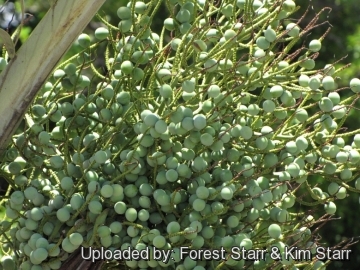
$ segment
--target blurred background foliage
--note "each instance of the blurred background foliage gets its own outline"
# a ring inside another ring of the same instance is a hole
[[[300,26],[305,27],[323,8],[328,7],[320,16],[319,23],[324,22],[300,42],[306,45],[313,39],[322,36],[330,26],[331,30],[327,35],[322,44],[322,48],[316,62],[316,68],[321,68],[330,63],[334,63],[341,58],[345,58],[335,66],[339,68],[351,62],[351,65],[339,73],[339,79],[338,83],[340,87],[347,87],[350,79],[356,77],[360,78],[360,5],[359,0],[296,0],[297,5],[301,4],[300,10],[293,16],[294,21],[302,18]],[[322,229],[321,238],[319,242],[325,246],[334,246],[343,240],[348,238],[360,236],[359,215],[359,195],[351,194],[348,198],[337,202],[337,211],[333,221],[328,222]],[[25,0],[27,24],[23,27],[19,38],[18,48],[27,38],[31,32],[50,7],[53,0]],[[19,0],[6,1],[0,0],[0,27],[13,33],[19,23],[21,17],[20,13],[21,9]],[[360,244],[352,245],[351,261],[343,261],[333,262],[327,269],[357,269],[360,264]],[[117,25],[118,21],[116,13],[117,7],[129,0],[107,1],[99,12],[100,15],[113,25]],[[360,104],[356,104],[356,108],[351,113],[345,124],[349,131],[360,127],[360,113],[358,109]],[[162,17],[154,18],[152,30],[159,33],[164,19],[168,16],[164,5],[158,14]],[[83,32],[90,34],[102,24],[95,18]],[[327,184],[320,177],[311,180],[316,181],[323,190],[327,192]],[[313,209],[313,216],[320,216],[323,211],[323,206]],[[64,57],[65,59],[77,53],[74,45]],[[0,189],[5,190],[4,183],[0,183]],[[296,212],[310,210],[305,208],[296,210]],[[0,220],[4,214],[0,208]],[[341,95],[346,95],[346,91],[341,91]],[[306,17],[301,16],[307,11]]]

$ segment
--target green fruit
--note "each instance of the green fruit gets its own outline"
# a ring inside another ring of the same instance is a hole
[[[313,52],[317,52],[320,51],[321,47],[321,42],[319,40],[315,39],[313,40],[309,43],[309,50]]]
[[[280,61],[278,64],[278,69],[281,69],[279,70],[284,69],[288,67],[289,67],[289,63],[286,61]]]
[[[333,78],[330,76],[325,76],[322,80],[322,84],[325,90],[334,90],[336,89],[336,85]],[[333,94],[335,93],[331,93],[328,95]]]
[[[81,33],[77,40],[80,46],[84,48],[88,48],[90,45],[90,41],[91,43],[90,37],[86,34],[83,33],[82,35]]]
[[[69,209],[63,208],[61,208],[57,210],[56,215],[59,221],[60,221],[64,223],[70,219],[70,214],[68,210]]]
[[[354,79],[351,79],[350,84],[350,89],[355,93],[359,93],[360,91],[360,79],[356,78],[352,78]]]
[[[198,52],[206,52],[207,50],[207,46],[205,42],[201,40],[197,39],[198,40],[194,40],[193,45],[194,49]]]
[[[182,41],[182,40],[178,38],[174,38],[171,42],[171,45],[170,43],[172,50],[177,51]]]
[[[344,180],[348,180],[352,178],[352,171],[346,168],[347,169],[343,169],[340,173],[340,179]]]
[[[322,110],[324,112],[329,112],[333,110],[333,105],[332,101],[328,98],[327,97],[323,97],[319,102],[319,106],[320,110]]]
[[[4,270],[15,270],[16,268],[16,266],[14,258],[8,255],[3,255],[0,262],[2,267],[3,267]]]
[[[79,233],[73,233],[69,235],[69,239],[70,243],[74,245],[75,246],[80,246],[82,244],[83,240],[83,236]]]
[[[214,143],[214,139],[211,134],[207,133],[205,133],[201,135],[200,139],[201,143],[205,146],[210,146]]]
[[[171,79],[172,75],[171,70],[163,68],[162,68],[157,71],[157,76],[163,81],[169,81]]]
[[[24,201],[25,197],[23,192],[21,191],[14,191],[11,195],[10,197],[10,201],[15,204],[22,204]]]
[[[0,71],[1,71],[5,69],[7,65],[7,61],[2,57],[0,57]]]
[[[136,13],[140,14],[144,14],[146,11],[147,7],[145,3],[141,1],[136,1],[135,3],[135,7],[134,9]]]
[[[103,195],[101,196],[105,198],[109,198],[113,195],[114,191],[113,187],[110,185],[103,185],[100,191],[100,194]]]
[[[331,76],[335,73],[335,69],[333,65],[327,64],[326,66],[325,64],[324,70],[324,74],[329,75],[327,76]]]
[[[267,28],[264,32],[264,35],[267,41],[271,43],[272,42],[276,40],[276,31],[271,28]]]
[[[289,23],[286,27],[286,31],[288,31],[288,33],[287,34],[292,37],[298,37],[300,32],[300,28],[294,23]]]
[[[270,46],[270,42],[264,37],[261,36],[256,39],[256,44],[260,49],[265,50],[269,48]],[[273,29],[268,29],[271,30]]]
[[[126,20],[131,18],[131,9],[127,7],[120,7],[117,11],[117,13],[118,17],[122,20]]]
[[[251,139],[253,135],[253,131],[250,127],[246,126],[242,126],[240,130],[240,136],[244,138],[246,140],[247,140]]]
[[[102,40],[107,38],[109,34],[109,30],[108,29],[103,27],[100,27],[96,29],[95,32],[95,36],[98,40]]]
[[[229,29],[225,31],[224,36],[226,41],[233,39],[236,35],[236,32],[234,30],[230,29]]]
[[[69,237],[67,237],[63,239],[62,244],[62,246],[61,244],[63,250],[66,252],[71,253],[76,250],[77,247],[72,244],[71,243],[68,238]]]
[[[132,72],[132,77],[133,77],[135,81],[141,81],[144,77],[145,73],[144,72],[141,68],[135,67]]]
[[[266,53],[263,49],[259,48],[257,49],[256,49],[254,53],[254,57],[255,57],[257,61],[261,63],[266,60],[265,55],[266,57]],[[253,70],[256,71],[257,67],[256,69]],[[248,73],[249,75],[251,74],[249,73]]]
[[[121,66],[121,70],[124,74],[128,75],[129,74],[133,71],[134,67],[131,61],[127,60],[126,60],[122,62]]]
[[[188,10],[181,8],[183,9],[180,9],[178,13],[176,15],[176,19],[181,23],[185,23],[190,21],[191,14],[190,13]]]
[[[70,204],[72,208],[72,209],[76,210],[80,209],[83,205],[85,201],[83,197],[79,193],[75,193],[75,195],[74,193],[70,200]]]
[[[160,86],[159,92],[162,97],[167,98],[171,98],[173,95],[173,91],[171,86],[167,84],[164,84]]]
[[[60,253],[60,249],[57,245],[56,247],[56,244],[49,244],[47,248],[48,254],[51,257],[57,257]],[[55,269],[54,267],[53,269]]]
[[[102,211],[103,206],[102,206],[101,202],[94,200],[90,202],[88,206],[89,211],[94,214],[100,214]]]
[[[300,74],[298,81],[300,86],[306,87],[309,86],[309,80],[310,78],[306,75],[302,74],[301,76]]]
[[[125,213],[125,217],[127,221],[128,220],[130,222],[134,222],[137,218],[137,210],[134,208],[128,208]]]
[[[225,188],[222,188],[220,193],[221,197],[225,200],[231,200],[233,196],[233,191],[232,189],[228,187],[223,187]]]
[[[231,4],[226,4],[228,5],[224,5],[221,9],[221,13],[227,17],[228,18],[232,17],[233,13],[233,5]]]
[[[251,239],[246,238],[244,239],[240,242],[240,248],[244,247],[244,249],[249,250],[252,248],[253,244],[251,240]]]
[[[33,257],[36,261],[40,261],[41,262],[45,260],[48,256],[48,251],[44,248],[38,248],[33,251]]]
[[[192,163],[192,168],[196,171],[202,171],[207,168],[207,162],[201,157],[199,156],[195,158]]]
[[[34,221],[38,221],[41,220],[43,217],[43,213],[40,208],[36,207],[33,207],[35,208],[31,209],[30,213],[31,219],[36,220]]]
[[[218,30],[214,28],[209,28],[211,29],[208,29],[206,33],[206,37],[207,41],[211,42],[213,43],[218,42],[219,38],[220,38],[220,34],[219,30]]]
[[[306,121],[308,118],[308,114],[306,110],[301,108],[299,109],[297,109],[295,113],[295,117],[298,121],[302,123]]]
[[[309,144],[307,139],[306,138],[301,136],[301,137],[296,138],[296,143],[297,149],[301,150],[305,150],[307,149]]]
[[[129,32],[131,28],[133,23],[131,19],[124,19],[119,22],[118,27],[120,32],[123,33]]]
[[[276,106],[276,104],[271,100],[265,100],[262,105],[263,109],[266,113],[271,113],[275,110]]]
[[[256,146],[259,150],[263,150],[266,149],[266,148],[268,144],[268,139],[265,137],[258,137],[255,142]]]
[[[207,124],[206,117],[202,114],[198,114],[194,116],[193,119],[194,126],[196,130],[201,130],[205,128]]]
[[[50,161],[51,166],[56,169],[59,169],[63,167],[64,165],[64,161],[62,157],[58,156],[55,156],[51,157],[49,161]]]
[[[256,104],[250,104],[248,107],[248,113],[253,116],[258,115],[258,114],[260,111],[259,106]]]
[[[347,197],[347,192],[345,187],[340,187],[337,193],[336,192],[336,197],[339,199],[343,199]]]
[[[74,63],[70,63],[66,65],[64,69],[64,72],[67,73],[65,74],[69,76],[76,75],[77,68],[75,64]]]
[[[336,210],[336,206],[335,203],[331,202],[326,203],[324,206],[324,210],[325,208],[326,213],[331,215],[335,214]]]
[[[173,169],[168,169],[170,170],[167,170],[165,175],[167,180],[167,181],[172,182],[173,182],[177,181],[178,177],[178,173],[177,171]]]
[[[168,18],[164,20],[164,25],[165,29],[169,30],[170,31],[176,30],[175,29],[175,24],[176,26],[174,19],[172,18]]]
[[[124,214],[126,212],[127,208],[126,204],[124,202],[120,201],[116,203],[115,202],[114,209],[117,214]]]
[[[283,7],[286,12],[291,12],[295,10],[296,6],[295,2],[291,0],[285,0],[283,4]]]
[[[320,87],[321,83],[321,82],[318,76],[314,76],[310,78],[309,81],[309,86],[312,90],[316,90]]]
[[[227,70],[232,68],[233,66],[233,64],[231,60],[229,59],[221,59],[219,62],[219,66],[221,70]]]
[[[315,65],[315,61],[314,60],[310,58],[305,58],[305,60],[303,56],[298,58],[300,59],[298,60],[302,60],[301,61],[299,65],[304,68],[308,70],[310,70],[314,69]]]
[[[340,95],[336,92],[332,92],[328,94],[328,98],[330,98],[330,100],[334,103],[332,104],[337,105],[340,101]]]
[[[268,232],[269,236],[276,239],[280,237],[281,233],[281,227],[277,224],[271,224],[268,228]]]
[[[99,164],[102,164],[106,162],[108,158],[107,153],[105,151],[99,150],[101,151],[97,151],[94,156],[94,160]]]
[[[278,98],[282,95],[284,91],[282,87],[280,85],[276,85],[270,88],[270,93],[273,98]]]
[[[131,61],[135,62],[134,63],[143,65],[148,63],[149,61],[149,56],[143,51],[135,51],[132,55],[131,57]]]
[[[193,27],[192,26],[190,23],[186,22],[185,22],[181,24],[179,28],[181,34],[186,35],[191,31],[189,30]],[[191,36],[190,37],[191,33],[190,35],[186,36],[190,38]]]
[[[204,67],[207,73],[208,72],[213,72],[217,70],[218,66],[218,62],[214,59],[209,59],[204,63]]]

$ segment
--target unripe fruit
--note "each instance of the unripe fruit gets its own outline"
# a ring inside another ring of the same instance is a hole
[[[268,228],[268,233],[270,237],[275,238],[275,239],[280,237],[281,233],[281,227],[277,224],[271,224]]]
[[[127,75],[131,73],[134,67],[131,61],[127,60],[125,60],[121,65],[121,70],[124,74],[128,74]]]
[[[180,9],[176,16],[176,19],[181,23],[185,23],[190,21],[190,19],[191,15],[189,11],[185,9]]]
[[[327,90],[334,90],[336,89],[336,85],[334,79],[330,76],[325,76],[322,80],[322,84],[324,89]]]
[[[304,68],[308,70],[310,70],[314,69],[315,65],[315,61],[313,59],[309,58],[304,59],[303,57],[300,57],[299,60],[302,60],[299,65]]]
[[[356,78],[353,78],[350,82],[350,89],[355,93],[359,93],[360,91],[360,79]]]
[[[289,31],[287,34],[292,37],[297,37],[299,36],[300,28],[294,23],[290,23],[286,26],[286,30]]]
[[[312,90],[316,90],[320,87],[321,83],[319,78],[318,76],[314,76],[310,78],[309,81],[309,86]]]
[[[90,38],[86,33],[85,35],[84,33],[80,35],[77,40],[80,46],[84,48],[88,48],[90,45]]]
[[[0,71],[1,71],[5,69],[7,65],[7,61],[2,57],[0,57]]]
[[[266,39],[268,42],[272,42],[276,40],[276,31],[270,28],[268,28],[264,31],[264,35]]]
[[[337,105],[333,107],[331,115],[334,116],[335,119],[341,119],[346,115],[347,109],[345,106],[341,105]]]
[[[218,62],[214,59],[209,59],[204,63],[204,67],[207,73],[208,72],[213,72],[217,70],[218,66]]]
[[[120,7],[117,11],[117,13],[118,17],[122,20],[126,20],[131,18],[131,9],[127,7]]]
[[[276,85],[270,88],[270,92],[273,98],[277,98],[281,96],[282,95],[284,91],[282,87],[280,85]]]
[[[147,7],[145,3],[141,1],[136,1],[135,4],[135,9],[134,9],[136,13],[140,14],[144,14],[146,11]]]
[[[328,98],[327,97],[323,97],[319,103],[319,108],[324,112],[329,112],[333,110],[333,105],[332,101]]]
[[[95,32],[95,36],[98,40],[102,40],[107,38],[109,34],[109,30],[107,28],[103,27],[100,27],[96,29]]]
[[[302,76],[301,74],[299,78],[298,82],[299,80],[299,85],[305,87],[309,86],[309,80],[310,78],[306,75],[302,74]]]
[[[261,49],[265,50],[269,48],[270,47],[270,43],[265,37],[259,36],[261,37],[258,37],[256,41],[256,45]],[[271,28],[270,30],[272,30]]]
[[[127,19],[125,20],[121,20],[118,25],[119,30],[122,34],[123,33],[129,32],[132,26],[132,21],[131,19]]]
[[[263,106],[264,111],[268,113],[272,113],[275,109],[276,108],[276,104],[271,100],[265,100],[263,103],[262,108]]]
[[[159,91],[161,96],[165,98],[171,98],[173,94],[173,91],[170,85],[166,84],[162,84],[164,85],[161,85]]]
[[[317,52],[320,51],[321,47],[321,42],[319,40],[315,39],[313,40],[309,43],[309,50],[313,52]]]
[[[166,29],[170,31],[176,30],[175,29],[175,22],[173,18],[168,18],[164,20],[164,25],[165,29]]]
[[[234,30],[230,29],[226,30],[224,34],[225,40],[229,40],[234,38],[236,36],[236,32]]]
[[[335,214],[336,210],[336,206],[335,203],[334,203],[330,201],[331,202],[326,203],[324,206],[324,208],[327,214],[331,214],[329,215]]]

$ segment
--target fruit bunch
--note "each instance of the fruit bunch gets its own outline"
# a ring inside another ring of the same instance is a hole
[[[97,29],[93,35],[81,34],[74,45],[82,51],[61,64],[45,84],[27,112],[21,125],[1,158],[1,174],[9,183],[5,205],[7,218],[0,223],[0,232],[4,253],[1,264],[4,269],[59,269],[71,254],[82,248],[117,250],[131,249],[142,250],[148,247],[173,251],[171,260],[107,260],[105,268],[120,264],[127,269],[241,269],[248,266],[257,269],[298,269],[304,266],[323,270],[326,263],[315,259],[308,261],[274,260],[268,254],[264,260],[246,261],[232,258],[233,246],[249,250],[277,248],[282,255],[286,247],[314,250],[317,245],[313,230],[317,223],[336,213],[336,201],[344,199],[349,191],[360,192],[360,180],[355,170],[360,162],[360,134],[356,131],[344,133],[341,128],[360,91],[360,80],[355,78],[350,81],[351,96],[343,99],[335,78],[340,70],[336,70],[333,63],[317,69],[315,61],[324,37],[307,41],[306,35],[316,26],[318,15],[305,27],[300,27],[298,22],[288,20],[297,9],[294,0],[180,1],[176,0],[154,1],[133,1],[117,8],[119,23],[115,27],[100,17],[105,26]],[[225,257],[218,260],[197,260],[187,256],[181,259],[181,246],[192,249],[225,250]],[[152,22],[164,2],[169,12],[160,33],[152,31]],[[298,206],[320,207],[321,217],[297,212]],[[99,50],[104,51],[105,69],[98,66],[94,60]],[[314,176],[329,182],[326,190],[317,186]],[[6,59],[0,58],[0,68],[6,68]],[[295,48],[300,41],[307,45]]]

